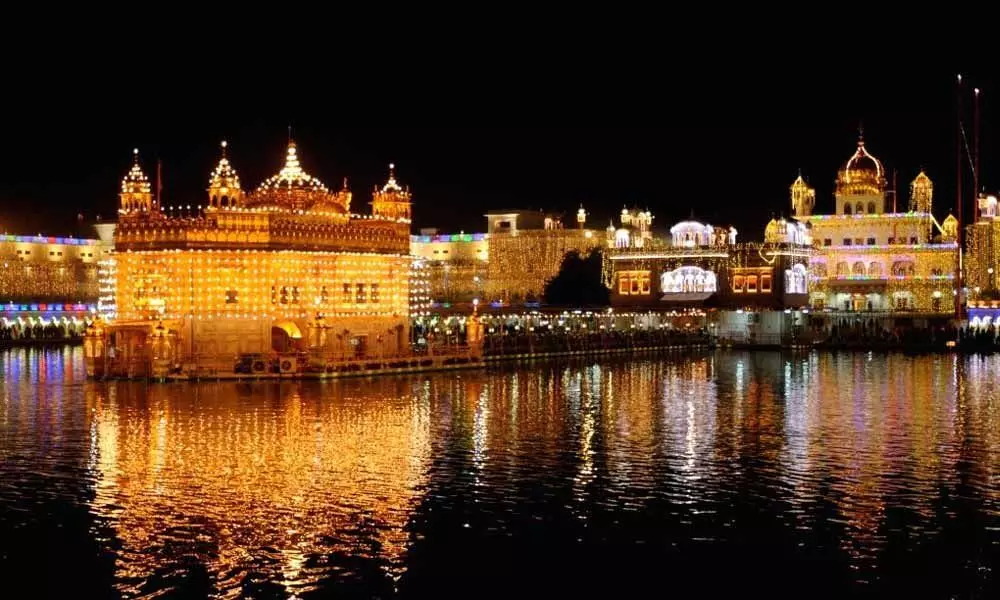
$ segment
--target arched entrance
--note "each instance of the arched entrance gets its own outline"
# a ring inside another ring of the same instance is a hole
[[[299,348],[302,337],[302,333],[296,324],[291,321],[281,321],[273,324],[271,330],[271,342],[272,350],[282,353],[293,351]]]

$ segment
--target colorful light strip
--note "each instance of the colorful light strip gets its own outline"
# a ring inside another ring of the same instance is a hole
[[[932,243],[926,244],[902,244],[880,245],[866,245],[862,244],[854,245],[838,245],[822,246],[817,249],[823,251],[828,251],[832,250],[841,251],[870,250],[876,250],[880,251],[889,250],[955,250],[958,246],[957,242],[949,242],[936,244]]]
[[[867,275],[843,275],[845,276],[821,277],[816,277],[813,279],[818,281],[827,280],[841,281],[846,280],[887,280],[891,279],[896,280],[920,280],[937,281],[954,280],[954,275],[911,276]]]
[[[918,212],[907,212],[905,213],[860,214],[840,215],[812,215],[800,218],[803,221],[820,220],[835,220],[866,219],[896,218],[905,219],[928,219],[932,217],[930,213]]]
[[[25,236],[5,234],[0,239],[7,242],[26,243],[43,243],[65,245],[96,245],[100,244],[100,240],[42,236]]]
[[[477,242],[486,240],[488,234],[484,233],[475,233],[471,234],[442,234],[430,236],[431,235],[415,235],[411,236],[411,242],[418,243],[431,243],[442,242],[446,243],[455,242]]]
[[[71,303],[38,303],[24,304],[9,302],[2,307],[5,312],[91,312],[96,311],[97,306],[93,304]]]

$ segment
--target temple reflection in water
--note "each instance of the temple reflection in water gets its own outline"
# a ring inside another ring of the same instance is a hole
[[[765,578],[781,570],[757,557],[795,550],[795,568],[821,577],[843,568],[836,577],[870,586],[895,576],[915,550],[936,552],[920,540],[961,535],[951,515],[964,514],[982,526],[1000,525],[1000,489],[995,485],[1000,457],[989,449],[1000,445],[993,359],[854,354],[708,353],[661,360],[548,363],[453,375],[320,382],[144,386],[136,383],[62,385],[83,379],[79,353],[30,354],[36,365],[4,358],[0,373],[7,382],[0,417],[8,436],[0,438],[0,476],[17,481],[24,448],[36,448],[31,472],[63,472],[57,457],[73,455],[75,444],[89,474],[81,484],[93,490],[76,499],[93,518],[92,535],[114,557],[112,582],[124,596],[172,592],[201,576],[202,592],[219,596],[305,594],[360,580],[368,592],[428,591],[446,582],[502,581],[508,567],[536,575],[544,556],[560,555],[576,569],[597,570],[599,560],[619,570],[639,569],[667,550],[674,578],[683,583],[687,567],[710,556]],[[937,561],[981,564],[991,533]],[[572,574],[556,570],[549,579],[564,581]],[[0,509],[11,500],[0,487]]]

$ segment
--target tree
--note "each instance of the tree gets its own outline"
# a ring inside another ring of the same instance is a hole
[[[580,307],[585,306],[606,306],[610,304],[610,291],[602,282],[602,253],[600,249],[596,249],[585,255],[577,250],[571,250],[564,255],[559,272],[546,282],[543,294],[546,304]]]

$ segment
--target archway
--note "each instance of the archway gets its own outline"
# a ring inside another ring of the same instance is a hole
[[[291,321],[281,321],[273,324],[271,330],[271,345],[273,350],[280,353],[289,352],[298,349],[302,339],[302,333],[296,324]]]

